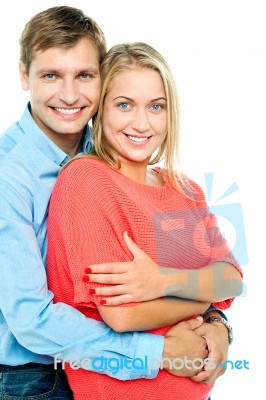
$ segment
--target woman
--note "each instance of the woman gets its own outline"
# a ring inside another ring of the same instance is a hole
[[[128,306],[118,307],[105,306],[105,299],[95,295],[95,289],[98,285],[82,279],[85,266],[112,261],[127,261],[131,259],[131,255],[124,242],[123,233],[128,232],[129,236],[153,259],[163,266],[174,268],[198,269],[209,264],[216,268],[226,268],[232,276],[238,277],[237,264],[224,240],[219,233],[214,216],[209,213],[202,190],[196,184],[175,171],[174,164],[178,142],[178,106],[174,82],[168,66],[161,55],[151,47],[143,43],[115,45],[108,53],[101,67],[102,81],[102,90],[98,112],[93,131],[94,153],[71,162],[60,175],[51,200],[49,218],[48,264],[50,286],[55,295],[55,301],[62,301],[75,306],[87,316],[104,321],[112,328],[120,332],[131,330],[148,330],[154,334],[164,335],[171,325],[186,318],[202,313],[209,307],[208,303],[186,300],[162,298]],[[209,396],[212,386],[194,382],[189,378],[175,377],[164,371],[160,371],[156,379],[123,382],[92,372],[67,367],[67,375],[76,399],[153,399],[206,400]],[[164,168],[148,168],[148,164],[154,164],[164,160]],[[232,298],[215,305],[224,308],[229,307]]]

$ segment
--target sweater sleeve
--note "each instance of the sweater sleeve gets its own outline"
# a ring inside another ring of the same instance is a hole
[[[102,285],[83,281],[86,267],[93,264],[118,261],[129,261],[132,256],[124,244],[123,235],[123,228],[119,222],[116,201],[111,190],[111,186],[106,175],[106,171],[99,162],[86,158],[74,161],[60,174],[51,199],[49,214],[49,270],[50,281],[57,301],[66,301],[65,291],[71,284],[73,303],[77,305],[95,308],[96,304],[100,304],[101,296],[92,295],[89,290]],[[62,286],[67,281],[68,285],[63,291]]]
[[[197,184],[193,183],[194,187],[196,187],[197,197],[202,208],[203,212],[202,216],[203,216],[202,220],[198,225],[195,230],[195,235],[197,238],[197,245],[201,252],[205,252],[210,254],[209,264],[216,262],[223,262],[228,263],[232,265],[240,272],[241,276],[243,275],[240,267],[231,250],[228,245],[227,240],[223,236],[219,228],[216,216],[211,212],[206,202],[205,196],[201,188]],[[233,302],[234,298],[230,298],[223,301],[213,303],[213,306],[219,309],[223,310],[229,308]],[[197,236],[197,228],[201,227],[200,226],[202,222],[205,226],[206,236],[199,235]],[[223,276],[223,271],[221,271],[221,275],[217,273],[217,276],[214,276],[214,279],[225,279]]]
[[[242,275],[242,272],[237,261],[228,245],[227,240],[223,236],[220,231],[217,220],[216,216],[211,212],[207,204],[203,191],[199,185],[194,182],[189,181],[194,190],[193,195],[197,201],[198,218],[198,223],[195,227],[194,232],[194,242],[199,251],[206,255],[209,255],[210,259],[209,262],[226,262],[231,264],[237,268]],[[205,232],[205,235],[203,235],[199,232]]]

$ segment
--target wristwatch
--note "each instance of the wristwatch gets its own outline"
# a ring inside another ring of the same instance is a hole
[[[208,318],[206,322],[211,323],[215,322],[222,323],[226,328],[228,332],[228,339],[229,345],[232,344],[233,340],[233,330],[232,328],[227,321],[227,320],[221,317],[216,316],[212,316]]]

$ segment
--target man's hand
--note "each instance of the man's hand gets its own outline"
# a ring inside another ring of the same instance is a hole
[[[98,295],[104,296],[106,301],[105,305],[119,305],[123,303],[136,302],[141,302],[156,299],[165,295],[162,283],[164,277],[160,272],[158,265],[143,251],[133,242],[126,232],[124,234],[124,239],[134,258],[131,262],[117,262],[105,264],[101,264],[93,265],[86,269],[90,282],[95,282],[105,284],[112,284],[113,286],[100,287],[95,289],[95,294]]]
[[[199,334],[195,332],[200,329],[203,322],[202,316],[190,320],[181,322],[173,327],[166,333],[163,353],[162,357],[170,360],[171,362],[166,360],[163,364],[165,370],[176,376],[192,377],[199,373],[199,369],[194,369],[190,361],[197,359],[201,359],[203,364],[204,360],[208,355],[206,340]],[[185,363],[180,363],[182,359]]]
[[[211,384],[220,376],[225,373],[225,369],[222,367],[227,359],[229,343],[228,345],[228,333],[226,328],[223,324],[219,323],[204,323],[199,327],[193,331],[200,336],[205,338],[207,343],[209,353],[207,357],[211,359],[210,362],[212,364],[205,363],[204,369],[191,379],[196,382],[203,382],[207,384]]]

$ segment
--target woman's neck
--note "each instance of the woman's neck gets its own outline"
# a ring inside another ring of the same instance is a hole
[[[120,172],[127,177],[137,183],[149,186],[163,186],[164,182],[163,179],[160,174],[155,171],[151,169],[148,169],[148,165],[146,164],[137,164],[131,165],[128,163],[121,162]]]

